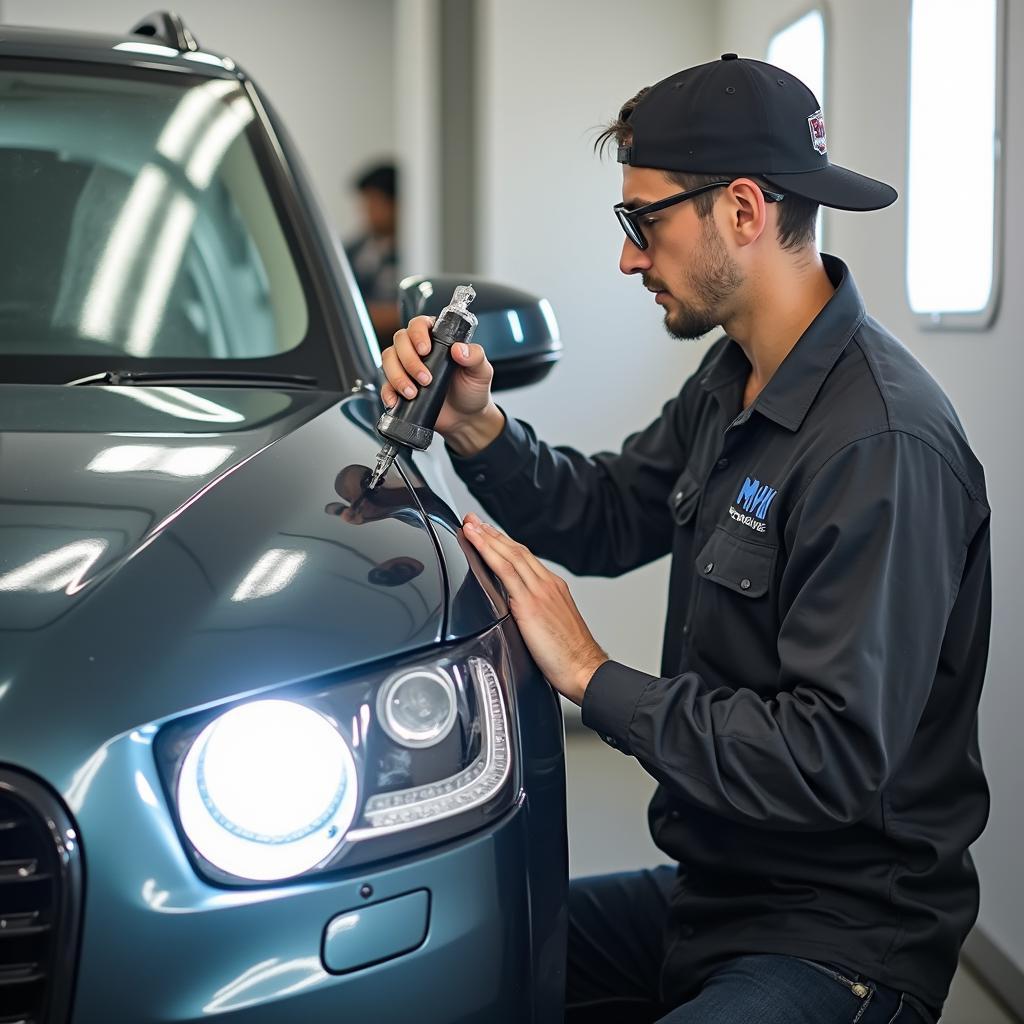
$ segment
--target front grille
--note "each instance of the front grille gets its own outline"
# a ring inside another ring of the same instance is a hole
[[[41,784],[17,772],[0,767],[0,1024],[65,1024],[69,1016],[78,941],[82,893],[82,868],[78,840],[69,818],[57,800]]]

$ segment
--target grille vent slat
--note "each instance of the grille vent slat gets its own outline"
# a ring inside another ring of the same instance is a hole
[[[50,877],[49,873],[41,872],[38,859],[32,858],[21,858],[23,859],[0,860],[0,884],[7,882],[34,881],[45,879]]]
[[[57,799],[37,781],[0,767],[0,1024],[67,1024],[77,949],[81,895],[81,866],[76,844],[64,843],[73,825]]]
[[[0,913],[0,941],[6,937],[18,937],[30,934],[36,934],[50,930],[50,925],[42,920],[42,916],[38,910],[18,913]],[[0,1024],[3,1024],[2,1018]]]
[[[0,967],[0,988],[26,984],[43,980],[45,976],[38,963],[29,963],[25,964],[14,964]]]

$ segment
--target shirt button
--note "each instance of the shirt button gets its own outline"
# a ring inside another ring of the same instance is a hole
[[[683,492],[679,491],[674,496],[674,501],[677,505],[682,502],[683,496]]]
[[[481,484],[486,481],[486,474],[482,472],[473,475],[473,481],[476,483]]]
[[[745,590],[749,590],[751,586],[751,582],[748,578],[741,579],[740,585],[741,589]]]
[[[690,631],[690,627],[689,624],[684,624],[683,629],[682,628],[683,635],[688,635]]]
[[[709,574],[713,571],[714,567],[714,562],[710,562],[705,565],[703,570],[705,574]]]
[[[717,464],[717,468],[721,470],[726,468],[729,464],[729,458],[723,458],[718,460]]]
[[[674,821],[678,821],[681,817],[681,811],[674,809],[669,812],[669,818]]]

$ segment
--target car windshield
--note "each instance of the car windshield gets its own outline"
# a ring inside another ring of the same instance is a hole
[[[6,243],[0,247],[0,357],[87,357],[88,368],[233,365],[230,360],[260,360],[251,368],[303,371],[302,359],[267,364],[267,360],[298,349],[314,327],[315,304],[260,166],[255,107],[237,79],[204,79],[182,74],[126,75],[29,70],[23,66],[0,68],[0,200]]]

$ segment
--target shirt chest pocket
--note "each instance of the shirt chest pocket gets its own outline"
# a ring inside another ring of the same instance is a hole
[[[717,526],[694,561],[695,585],[690,615],[691,647],[695,665],[735,685],[742,685],[768,696],[777,688],[778,654],[778,602],[773,583],[777,554],[777,546],[745,540]]]
[[[668,506],[674,522],[679,526],[685,525],[693,520],[699,503],[701,485],[688,467],[681,475],[671,490],[668,500]]]
[[[777,552],[777,546],[744,540],[729,533],[721,527],[716,527],[711,536],[696,558],[695,567],[698,578],[702,578],[748,598],[761,598],[769,591]]]

